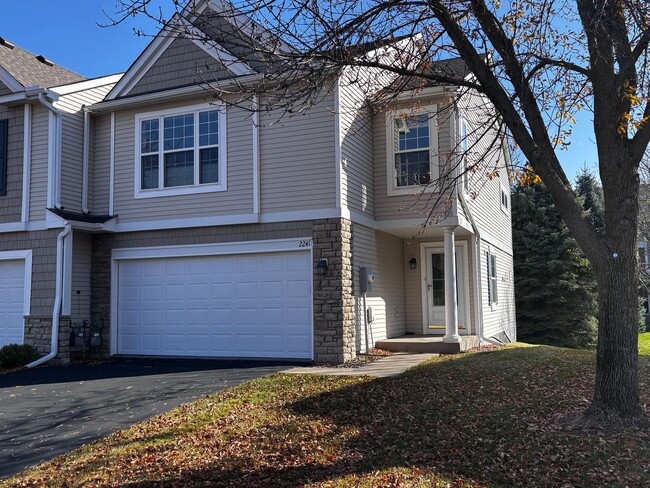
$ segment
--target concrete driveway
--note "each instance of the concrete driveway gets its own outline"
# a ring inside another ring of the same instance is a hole
[[[264,361],[157,359],[117,359],[106,363],[91,365],[81,364],[62,367],[46,367],[0,375],[0,480],[24,469],[69,451],[84,444],[181,405],[246,381],[286,369],[291,363]]]

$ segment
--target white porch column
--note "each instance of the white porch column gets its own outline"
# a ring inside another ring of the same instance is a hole
[[[458,332],[458,317],[457,294],[456,264],[455,259],[455,239],[453,227],[448,227],[444,229],[444,250],[445,308],[445,323],[446,329],[443,341],[450,343],[461,343],[461,338]]]

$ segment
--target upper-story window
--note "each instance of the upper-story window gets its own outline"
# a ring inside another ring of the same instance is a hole
[[[0,122],[0,196],[6,195],[7,191],[7,181],[8,159],[8,120],[3,118]]]
[[[140,198],[226,190],[226,120],[224,108],[211,105],[201,105],[157,112],[139,114],[136,118],[136,142],[137,156],[136,160],[135,197]]]
[[[509,192],[507,188],[502,185],[501,184],[500,188],[501,208],[504,213],[508,213],[509,209]]]
[[[406,112],[391,112],[387,132],[388,154],[388,195],[403,194],[413,192],[415,187],[421,187],[430,184],[438,178],[438,147],[436,120],[436,106],[429,106],[417,111],[410,110]]]

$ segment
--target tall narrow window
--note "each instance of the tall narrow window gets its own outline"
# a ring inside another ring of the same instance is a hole
[[[497,283],[497,270],[496,255],[489,252],[487,254],[487,265],[488,271],[487,275],[488,279],[488,301],[490,305],[496,304],[498,302]]]
[[[0,121],[0,196],[6,195],[7,189],[7,177],[8,155],[8,120],[4,119]]]
[[[427,184],[431,182],[431,167],[430,126],[430,114],[422,114],[418,115],[395,118],[393,122],[395,132],[394,145],[396,187],[402,187]]]

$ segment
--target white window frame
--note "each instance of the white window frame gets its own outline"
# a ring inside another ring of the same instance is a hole
[[[498,303],[498,269],[497,258],[496,254],[491,250],[486,251],[487,267],[488,297],[488,303],[493,311]],[[494,268],[490,265],[493,258],[494,260]],[[491,272],[494,271],[494,274]]]
[[[227,187],[227,137],[226,106],[222,103],[210,103],[179,107],[171,109],[140,113],[135,115],[135,160],[134,195],[135,199],[226,191]],[[194,153],[194,184],[184,186],[164,187],[164,166],[163,135],[164,131],[163,117],[194,113],[195,120],[194,131],[194,145],[192,149]],[[199,145],[198,130],[199,132],[198,113],[213,110],[218,111],[218,165],[219,181],[215,183],[200,183]],[[159,189],[142,189],[141,128],[142,120],[160,119],[159,128]]]
[[[509,212],[510,206],[510,191],[502,184],[500,184],[499,199],[500,197],[500,207],[502,211],[506,214],[510,213]],[[506,203],[504,206],[504,196],[505,198]]]
[[[432,192],[434,187],[433,183],[439,178],[439,162],[437,104],[431,104],[417,108],[405,108],[402,110],[392,110],[387,113],[386,133],[387,157],[387,191],[389,196],[414,194],[413,193],[419,191]],[[427,185],[396,186],[395,159],[394,120],[405,113],[411,116],[416,116],[424,113],[431,114],[429,121],[429,143],[431,182]]]

